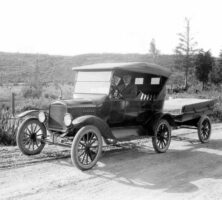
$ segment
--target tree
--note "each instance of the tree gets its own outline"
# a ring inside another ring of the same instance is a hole
[[[39,89],[41,85],[40,82],[40,78],[39,63],[39,54],[35,61],[35,63],[33,75],[31,79],[30,87],[35,87],[33,88]]]
[[[150,43],[150,48],[149,52],[152,56],[154,64],[155,63],[157,63],[157,59],[160,53],[160,52],[156,47],[155,39],[152,39]]]
[[[190,20],[186,18],[185,17],[185,22],[186,24],[185,29],[185,33],[178,33],[179,39],[179,43],[177,47],[176,48],[175,52],[177,56],[177,58],[175,61],[176,66],[180,67],[178,68],[183,68],[185,71],[185,89],[188,89],[188,75],[190,70],[193,65],[193,62],[194,54],[199,50],[194,48],[197,44],[197,42],[194,42],[194,38],[192,36],[191,38],[190,29]]]
[[[209,75],[212,70],[212,69],[214,65],[214,60],[210,52],[211,51],[206,51],[208,52],[201,52],[196,56],[195,63],[195,67],[196,71],[195,72],[197,79],[203,83],[203,91],[205,88],[205,86],[209,79]]]
[[[219,59],[217,61],[216,65],[213,67],[211,75],[211,81],[216,85],[218,85],[222,83],[222,49],[220,52]]]

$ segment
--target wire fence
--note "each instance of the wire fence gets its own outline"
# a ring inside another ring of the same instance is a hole
[[[7,110],[8,109],[4,110],[6,109],[1,109],[0,114],[0,126],[1,130],[8,133],[9,134],[15,135],[17,130],[20,123],[20,119],[13,116],[14,115]]]
[[[6,113],[2,114],[1,112],[0,127],[0,144],[7,145],[16,145],[16,136],[19,126],[21,123],[23,119],[14,117],[10,114]]]
[[[15,117],[15,97],[13,93],[12,94],[11,99],[6,103],[5,103],[1,101],[0,114],[0,144],[10,145],[11,144],[15,144],[16,136],[17,131],[20,123],[21,123],[22,119],[20,118]],[[11,100],[11,106],[9,106],[8,102],[10,102]]]

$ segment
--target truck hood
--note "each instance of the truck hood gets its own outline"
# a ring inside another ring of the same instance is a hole
[[[90,97],[88,96],[82,96],[77,98],[66,100],[59,100],[52,103],[55,104],[63,104],[67,105],[67,108],[71,108],[84,107],[97,107],[101,106],[104,101],[106,101],[107,97],[107,95],[90,95]]]

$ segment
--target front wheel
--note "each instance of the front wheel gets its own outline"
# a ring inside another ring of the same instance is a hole
[[[90,125],[81,128],[77,133],[73,141],[71,149],[71,158],[72,162],[75,166],[81,170],[87,170],[92,168],[97,162],[101,154],[102,148],[102,137],[100,132],[98,128],[94,126]]]
[[[152,142],[154,149],[157,153],[163,153],[167,151],[169,147],[171,140],[171,128],[169,124],[166,120],[162,119],[158,121],[154,124],[154,136],[152,138]]]
[[[16,140],[18,146],[22,153],[26,155],[35,155],[40,153],[44,147],[45,145],[44,139],[45,139],[47,134],[45,126],[36,119],[28,119],[24,121],[20,126],[17,133]]]
[[[208,116],[202,116],[199,121],[198,124],[198,137],[201,143],[205,143],[209,142],[209,141],[211,134],[211,122]]]

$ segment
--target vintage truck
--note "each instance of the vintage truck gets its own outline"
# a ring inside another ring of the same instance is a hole
[[[171,72],[163,67],[158,65],[146,63],[105,63],[74,67],[75,74],[73,98],[68,100],[62,99],[51,103],[48,111],[29,111],[20,115],[25,116],[33,112],[37,113],[36,116],[27,117],[20,126],[17,133],[17,145],[24,154],[29,155],[39,154],[47,143],[71,147],[71,159],[73,164],[81,170],[87,170],[93,167],[97,162],[101,155],[102,148],[105,143],[109,145],[117,145],[119,142],[148,137],[152,138],[152,143],[155,151],[159,153],[166,152],[169,147],[171,140],[171,129],[183,127],[188,128],[196,128],[200,142],[204,143],[209,141],[211,133],[211,122],[208,116],[214,108],[215,100],[205,100],[197,99],[193,100],[192,104],[186,104],[186,99],[165,101],[166,91],[166,84]],[[134,96],[125,96],[121,94],[125,84],[124,76],[130,77],[130,83],[134,89]],[[113,77],[118,77],[117,82]]]

